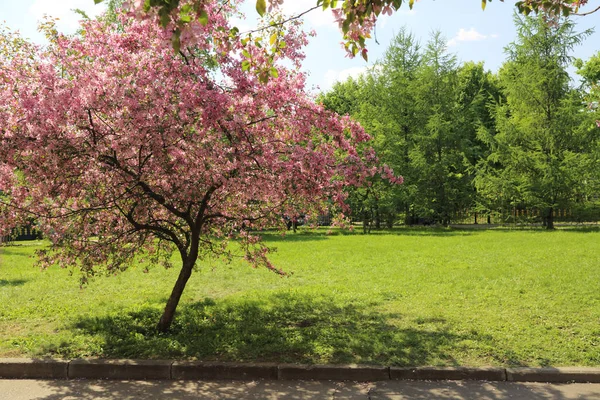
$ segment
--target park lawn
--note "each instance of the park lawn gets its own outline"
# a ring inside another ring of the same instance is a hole
[[[253,269],[241,261],[225,264],[217,261],[201,264],[186,288],[171,333],[161,335],[153,329],[179,271],[152,267],[147,274],[141,265],[115,276],[97,278],[82,289],[76,272],[54,268],[42,272],[34,266],[33,251],[44,246],[43,242],[21,242],[17,245],[0,248],[0,357],[39,357],[170,358],[233,361],[263,361],[317,363],[353,363],[407,366],[432,365],[567,366],[600,366],[600,230],[568,229],[549,232],[537,230],[467,230],[403,228],[369,235],[355,234],[296,233],[283,238],[276,234],[265,234],[265,241],[279,250],[271,256],[274,264],[292,274],[285,278],[263,269]]]

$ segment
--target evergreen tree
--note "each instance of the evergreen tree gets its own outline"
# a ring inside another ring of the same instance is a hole
[[[572,202],[581,182],[581,176],[586,173],[589,154],[587,150],[584,136],[579,128],[580,120],[581,98],[569,86],[569,76],[566,70],[571,61],[570,51],[591,32],[576,33],[572,22],[566,20],[560,24],[549,25],[540,17],[535,18],[516,16],[517,40],[506,48],[508,59],[499,72],[500,85],[507,100],[496,107],[496,135],[480,135],[493,149],[482,169],[478,187],[490,196],[500,197],[513,207],[534,207],[541,210],[545,227],[553,229],[554,210]]]

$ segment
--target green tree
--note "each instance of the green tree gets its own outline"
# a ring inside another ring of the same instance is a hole
[[[497,207],[489,197],[483,196],[476,189],[474,180],[477,174],[477,170],[480,160],[487,158],[490,150],[486,143],[478,138],[480,129],[486,132],[494,129],[495,120],[492,105],[496,103],[501,95],[496,76],[489,71],[484,70],[484,63],[465,62],[458,70],[458,80],[456,93],[457,109],[456,115],[463,139],[462,149],[468,178],[471,185],[470,190],[465,189],[463,196],[463,204],[474,211],[474,223],[478,223],[478,216],[486,213],[488,217],[487,222],[490,223],[490,212]]]
[[[371,220],[377,228],[383,222],[389,226],[394,223],[399,213],[403,211],[405,216],[409,217],[412,203],[417,194],[415,183],[416,177],[411,165],[409,156],[417,126],[422,122],[415,100],[416,87],[415,78],[422,61],[421,47],[414,37],[403,28],[394,38],[384,57],[373,69],[356,80],[350,79],[345,82],[335,84],[332,90],[322,96],[321,100],[326,107],[339,113],[347,113],[359,121],[373,137],[373,145],[382,160],[404,176],[404,185],[389,185],[386,181],[374,182],[371,187],[354,190],[351,194],[357,213],[354,218],[360,218],[367,227]]]
[[[569,87],[569,76],[566,70],[571,60],[569,52],[591,32],[576,33],[572,22],[567,20],[555,25],[549,25],[540,17],[535,18],[516,16],[517,40],[507,47],[508,60],[502,67],[499,74],[501,88],[507,100],[496,107],[496,135],[481,135],[482,139],[493,149],[481,169],[482,178],[478,180],[479,188],[490,196],[500,197],[513,207],[520,206],[535,207],[542,211],[544,224],[549,229],[553,229],[554,212],[557,207],[564,207],[572,202],[581,188],[581,178],[586,174],[589,158],[585,130],[581,130],[582,97]]]
[[[446,42],[439,32],[433,34],[425,49],[423,57],[423,66],[419,69],[415,82],[418,87],[416,101],[419,111],[424,118],[423,124],[418,126],[410,156],[412,166],[418,173],[417,185],[419,194],[416,199],[415,206],[419,215],[424,215],[446,226],[450,221],[454,212],[469,205],[470,201],[468,194],[472,192],[469,178],[466,172],[465,151],[469,144],[467,133],[459,124],[460,120],[458,113],[464,111],[457,102],[458,72],[456,57],[447,51]]]
[[[414,146],[414,138],[418,127],[424,123],[423,115],[418,108],[417,99],[418,86],[416,80],[418,72],[423,67],[423,57],[421,45],[410,32],[403,27],[392,41],[386,52],[378,70],[379,74],[380,89],[376,98],[379,102],[377,109],[372,113],[371,123],[363,122],[365,126],[379,125],[379,133],[376,139],[378,150],[383,158],[398,171],[402,171],[405,180],[403,185],[395,188],[396,209],[402,210],[404,215],[404,222],[409,224],[413,222],[414,206],[416,199],[419,194],[417,185],[418,173],[411,161],[410,154]]]

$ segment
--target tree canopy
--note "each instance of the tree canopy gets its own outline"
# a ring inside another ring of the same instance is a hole
[[[80,35],[68,37],[57,33],[51,20],[43,26],[51,44],[45,48],[33,45],[4,28],[0,39],[0,227],[11,227],[33,218],[53,244],[49,253],[41,255],[44,263],[80,268],[85,279],[103,271],[112,275],[137,261],[170,266],[173,249],[181,258],[180,274],[158,326],[161,331],[168,330],[185,285],[198,261],[211,257],[244,257],[254,266],[262,265],[281,273],[267,258],[268,249],[261,245],[253,230],[282,225],[282,216],[345,209],[345,187],[362,184],[378,172],[397,182],[390,169],[379,167],[373,150],[364,144],[370,138],[359,125],[348,117],[340,117],[318,105],[304,91],[304,76],[292,66],[302,58],[303,33],[291,27],[282,37],[286,44],[274,61],[278,67],[264,83],[258,75],[245,73],[242,52],[249,52],[257,64],[265,63],[255,42],[244,46],[226,40],[230,32],[227,15],[235,10],[234,6],[223,2],[221,10],[208,10],[209,19],[194,30],[195,43],[174,54],[169,34],[152,22],[119,16],[117,22],[84,21]],[[228,244],[234,239],[240,246]]]

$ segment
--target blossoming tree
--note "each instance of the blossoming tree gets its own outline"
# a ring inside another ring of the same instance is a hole
[[[232,257],[235,247],[252,265],[262,265],[281,273],[267,260],[267,250],[251,231],[283,223],[280,216],[322,211],[336,204],[343,208],[345,186],[362,184],[378,173],[400,183],[389,168],[378,167],[376,156],[365,144],[369,137],[356,122],[324,110],[304,92],[304,77],[296,68],[301,59],[305,36],[293,25],[272,40],[281,50],[266,60],[259,41],[243,44],[228,40],[231,30],[226,19],[235,10],[236,2],[215,2],[205,9],[207,20],[195,25],[186,47],[175,53],[171,44],[171,35],[150,22],[121,17],[118,24],[84,21],[80,35],[69,37],[58,34],[50,21],[43,26],[51,43],[45,48],[30,44],[5,28],[0,37],[0,227],[10,227],[34,217],[53,245],[42,257],[43,263],[80,268],[85,278],[103,271],[117,273],[139,257],[168,266],[174,249],[181,257],[180,273],[158,324],[159,331],[168,331],[183,290],[198,260],[213,256]],[[268,83],[260,74],[269,74]],[[235,239],[240,245],[229,245]]]

